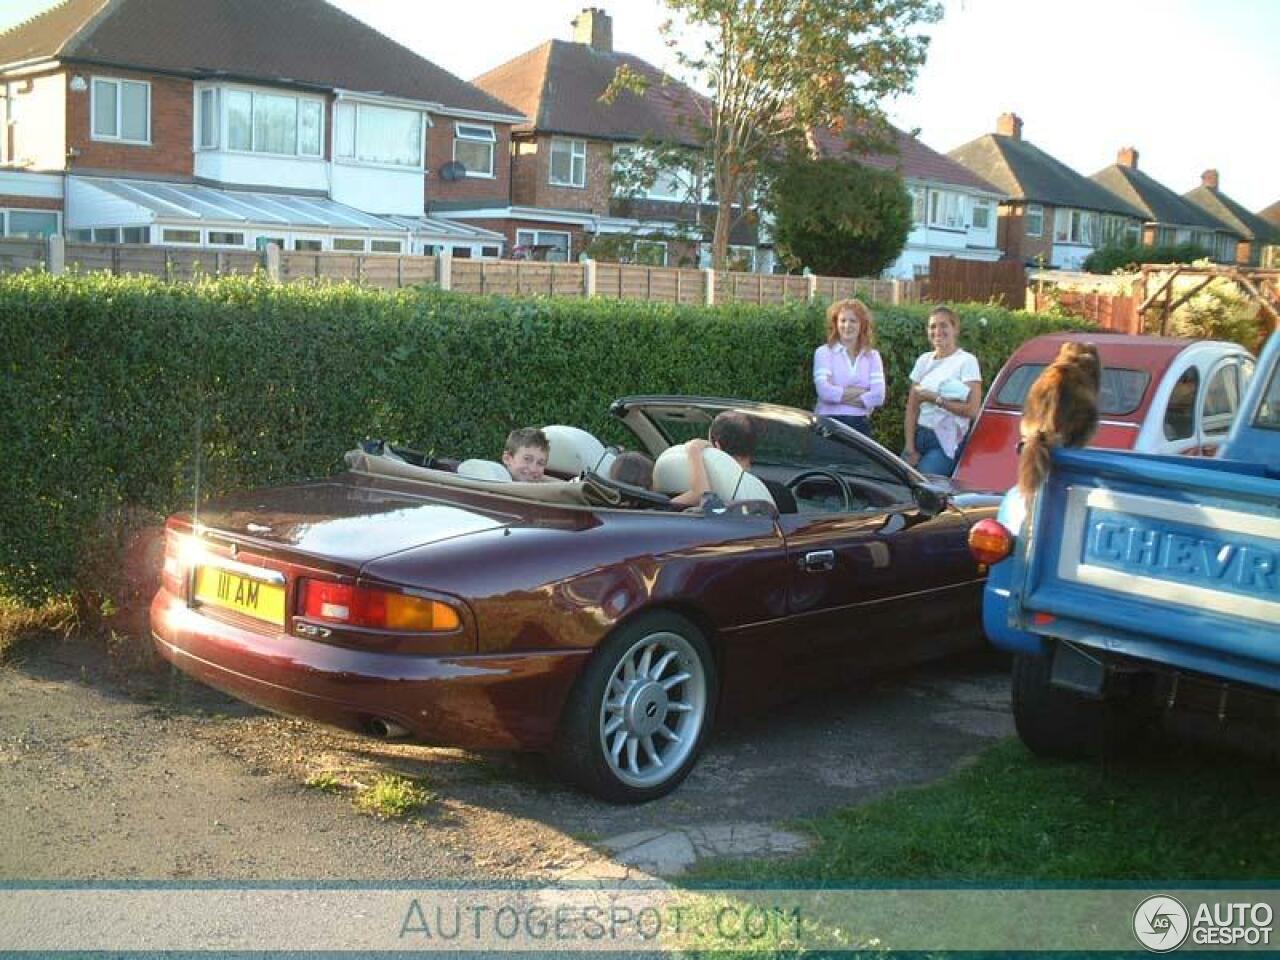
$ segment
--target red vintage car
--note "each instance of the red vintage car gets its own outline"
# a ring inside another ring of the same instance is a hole
[[[1228,342],[1080,332],[1043,335],[1023,343],[999,372],[974,425],[952,476],[959,487],[976,490],[1004,490],[1015,485],[1018,458],[1016,450],[1023,401],[1032,383],[1056,355],[1062,343],[1069,341],[1091,342],[1097,345],[1103,369],[1099,403],[1100,422],[1090,446],[1146,452],[1212,456],[1228,433],[1254,367],[1254,358],[1243,346]]]
[[[980,603],[984,576],[966,547],[968,528],[995,511],[996,497],[937,487],[889,452],[840,423],[788,408],[723,400],[641,396],[620,400],[611,408],[656,460],[653,492],[607,480],[609,451],[581,429],[550,426],[552,483],[513,483],[493,461],[439,461],[380,444],[348,454],[349,471],[333,478],[228,497],[168,520],[163,584],[151,607],[153,635],[160,653],[193,677],[268,709],[379,736],[458,746],[549,751],[571,780],[610,801],[642,801],[667,793],[690,771],[717,712],[772,703],[803,689],[980,645]],[[699,509],[673,513],[668,497],[688,483],[684,440],[705,435],[713,417],[726,408],[746,412],[759,439],[750,473],[716,449],[705,453],[713,489]]]

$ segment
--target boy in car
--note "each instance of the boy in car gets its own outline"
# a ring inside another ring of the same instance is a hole
[[[549,456],[549,442],[544,432],[539,428],[527,427],[511,431],[507,438],[502,456],[502,462],[510,474],[513,481],[526,482],[543,482],[549,479],[544,475]]]

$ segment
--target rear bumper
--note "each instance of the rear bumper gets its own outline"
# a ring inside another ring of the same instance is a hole
[[[487,655],[388,654],[334,646],[280,632],[263,633],[201,615],[162,588],[151,603],[151,629],[158,652],[183,672],[211,686],[265,709],[358,732],[369,732],[373,719],[393,720],[421,742],[468,748],[543,749],[552,743],[564,701],[591,651],[583,650]]]

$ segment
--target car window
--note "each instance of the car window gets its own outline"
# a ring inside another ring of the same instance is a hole
[[[1262,393],[1259,405],[1253,421],[1253,426],[1265,429],[1280,430],[1280,365],[1275,365],[1272,370],[1269,382]]]
[[[1151,378],[1147,371],[1113,367],[1104,367],[1100,384],[1099,401],[1099,412],[1103,415],[1122,415],[1134,412],[1140,405]],[[1026,363],[1015,368],[1000,387],[994,400],[996,404],[1020,409],[1031,386],[1048,364],[1044,363]]]
[[[1163,425],[1164,438],[1170,441],[1191,438],[1194,432],[1196,398],[1200,380],[1198,368],[1193,366],[1187,369],[1176,382],[1170,395]]]
[[[1206,433],[1224,433],[1229,429],[1240,401],[1240,387],[1237,364],[1227,362],[1219,366],[1210,376],[1202,402],[1201,417],[1202,430]]]

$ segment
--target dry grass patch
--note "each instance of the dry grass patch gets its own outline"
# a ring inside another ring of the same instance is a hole
[[[65,639],[79,627],[79,618],[73,604],[66,600],[51,601],[39,607],[25,606],[0,597],[0,663],[12,660],[23,644],[45,638]]]

